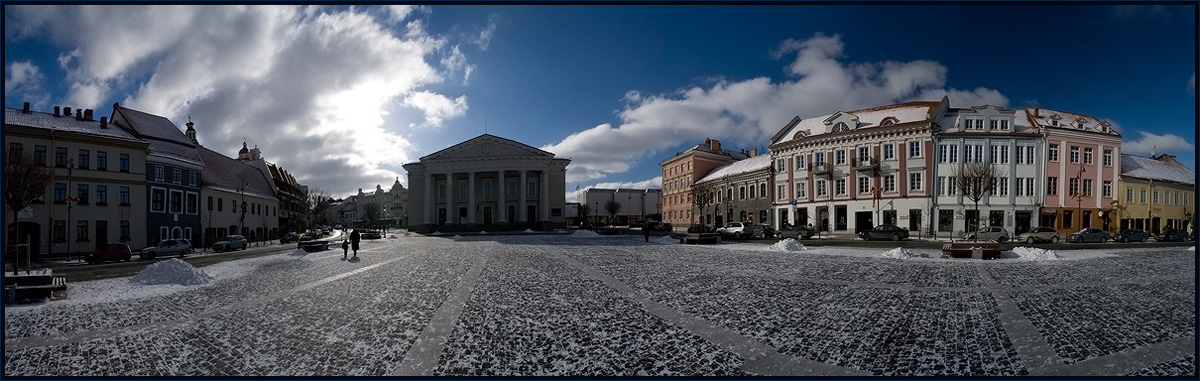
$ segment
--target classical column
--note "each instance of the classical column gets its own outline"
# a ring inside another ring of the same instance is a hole
[[[540,200],[539,204],[541,217],[540,220],[544,221],[548,221],[550,218],[549,195],[549,170],[542,171],[540,176],[541,188]]]
[[[519,222],[523,222],[527,220],[526,211],[527,210],[526,203],[526,196],[527,192],[526,185],[526,170],[519,170],[519,182],[517,185],[517,189],[519,197],[519,202],[516,208],[519,216]]]
[[[457,209],[454,203],[453,173],[446,173],[447,180],[446,193],[446,214],[447,224],[457,224]]]
[[[433,193],[433,176],[430,172],[425,174],[424,194],[422,200],[424,204],[422,216],[423,220],[423,224],[431,224],[431,217],[433,214],[436,207],[436,194]]]
[[[471,170],[468,174],[468,207],[467,205],[468,213],[468,224],[474,224],[476,220],[475,211],[476,203],[474,186],[475,184],[475,172]]]
[[[498,204],[498,221],[507,222],[506,213],[505,197],[507,190],[506,183],[504,177],[504,170],[497,171]]]

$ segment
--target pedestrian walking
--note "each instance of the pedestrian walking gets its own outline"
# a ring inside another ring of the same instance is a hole
[[[651,223],[647,221],[643,226],[642,230],[645,238],[645,242],[649,242],[650,233],[651,229]]]
[[[347,259],[350,244],[349,240],[344,238],[342,243],[343,253],[343,260]]]
[[[357,251],[359,250],[360,234],[357,229],[353,229],[350,235],[351,248],[353,251],[353,257],[357,258]]]

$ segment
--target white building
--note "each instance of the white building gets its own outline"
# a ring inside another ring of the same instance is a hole
[[[419,162],[404,164],[409,177],[408,227],[420,232],[453,231],[548,229],[565,227],[565,174],[570,160],[558,158],[553,154],[509,139],[484,134],[420,158]]]
[[[650,219],[656,219],[660,214],[662,191],[658,189],[646,189],[624,188],[613,189],[597,188],[589,188],[580,193],[578,200],[580,205],[586,205],[588,210],[587,219],[592,225],[606,225],[610,223],[615,225],[630,226],[639,225]],[[606,206],[610,201],[615,202],[619,205],[620,211],[614,216],[607,211]]]
[[[377,183],[376,190],[369,192],[364,192],[360,187],[351,204],[355,210],[350,214],[341,214],[353,218],[346,221],[355,226],[366,226],[372,224],[384,227],[392,227],[405,226],[407,214],[405,207],[408,199],[408,190],[404,188],[397,178],[390,189],[385,191]],[[373,224],[370,220],[374,220]]]

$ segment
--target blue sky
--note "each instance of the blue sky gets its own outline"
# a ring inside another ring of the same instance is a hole
[[[1017,108],[1032,105],[1092,115],[1113,122],[1124,136],[1126,153],[1148,155],[1152,146],[1195,168],[1197,35],[1195,6],[1045,5],[894,5],[439,5],[412,7],[368,6],[5,6],[5,107],[19,107],[24,100],[45,112],[57,105],[93,108],[108,116],[112,102],[166,116],[182,127],[190,114],[204,146],[234,157],[243,140],[292,172],[303,183],[340,196],[406,179],[401,165],[485,132],[519,141],[571,158],[567,187],[659,186],[660,161],[709,137],[720,139],[726,147],[764,149],[770,136],[793,116],[808,118],[838,111],[949,95],[952,108],[988,104]]]

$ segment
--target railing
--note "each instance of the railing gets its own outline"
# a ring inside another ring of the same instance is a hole
[[[874,158],[866,157],[868,158],[857,158],[853,159],[853,164],[855,168],[871,168],[875,166],[877,162]]]
[[[814,163],[810,165],[810,171],[815,174],[824,174],[830,172],[831,166],[827,163]]]

